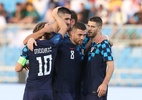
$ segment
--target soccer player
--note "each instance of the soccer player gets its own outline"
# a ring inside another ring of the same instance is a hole
[[[37,45],[36,47],[35,45],[33,51],[30,51],[27,47],[26,45],[23,49],[23,50],[22,54],[17,63],[15,69],[17,72],[22,71],[23,68],[28,58],[29,62],[29,72],[25,89],[23,100],[53,100],[52,87],[52,80],[54,65],[55,58],[57,53],[57,49],[62,38],[66,32],[67,30],[67,26],[63,20],[58,16],[57,11],[58,13],[58,8],[55,8],[53,11],[53,16],[57,22],[60,27],[58,34],[57,34],[52,37],[52,33],[48,33],[46,34],[36,41]],[[34,33],[38,31],[44,27],[45,25],[45,23],[38,23],[33,32]],[[47,39],[45,38],[48,37]]]
[[[70,27],[71,15],[71,14],[70,10],[64,7],[59,7],[58,11],[58,15],[62,18],[60,19],[64,19],[63,20],[66,24],[68,27],[68,31]],[[27,44],[27,42],[30,38],[34,38],[36,40],[44,34],[48,29],[49,28],[45,29],[47,28],[42,28],[42,29],[32,34],[31,34],[28,36],[26,38],[23,42],[25,44]],[[58,32],[60,28],[59,25],[58,26],[56,19],[53,23],[49,23],[52,27],[54,32],[57,33]],[[53,35],[55,35],[54,33]]]
[[[111,46],[107,39],[105,40],[100,43],[98,43],[100,37],[102,33],[101,34],[102,24],[102,19],[99,17],[92,17],[88,22],[88,38],[89,36],[91,40],[91,44],[89,48],[88,47],[87,62],[84,77],[83,89],[83,93],[82,100],[107,100],[107,98],[108,84],[110,80],[114,70],[114,65],[113,58],[111,50]]]
[[[70,10],[71,12],[71,16],[70,27],[67,33],[66,35],[65,33],[65,37],[69,37],[70,35],[71,30],[73,26],[77,21],[77,13],[72,10]]]
[[[57,75],[55,79],[54,89],[55,95],[55,100],[79,100],[80,96],[81,83],[82,73],[82,62],[84,57],[84,53],[81,47],[80,46],[82,43],[86,35],[87,30],[86,25],[80,22],[76,22],[73,26],[71,31],[70,38],[64,38],[64,39],[60,45],[58,49],[57,55],[55,63],[55,67],[59,70],[57,70]]]

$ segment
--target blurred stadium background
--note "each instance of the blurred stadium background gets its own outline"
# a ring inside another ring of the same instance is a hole
[[[128,97],[130,98],[124,100],[133,100],[134,98],[137,100],[141,100],[142,96],[141,94],[142,92],[142,0],[0,0],[0,95],[0,100],[19,100],[22,96],[24,88],[25,80],[27,74],[25,70],[19,73],[15,72],[14,68],[21,51],[23,47],[23,41],[27,35],[31,34],[33,28],[37,22],[43,21],[52,22],[51,12],[54,7],[59,6],[64,6],[69,8],[75,11],[78,15],[78,20],[86,23],[86,20],[92,16],[99,16],[103,19],[104,23],[102,33],[108,35],[113,42],[112,48],[114,57],[115,66],[115,70],[112,78],[109,85],[110,85],[109,100],[116,100],[116,98],[119,100],[123,100]],[[32,14],[31,14],[29,5],[27,4],[32,4],[33,10]],[[27,12],[23,15],[18,12],[23,12],[23,8],[25,8]],[[9,99],[8,99],[7,92],[10,94],[16,96],[9,96]],[[17,93],[21,95],[17,96]],[[13,91],[14,88],[15,94]],[[130,97],[127,95],[131,95]]]

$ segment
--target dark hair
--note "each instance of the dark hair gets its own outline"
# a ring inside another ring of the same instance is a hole
[[[34,33],[42,29],[43,27],[44,29],[44,27],[47,22],[39,22],[35,27],[33,30],[33,34]],[[45,39],[49,39],[51,36],[51,34],[49,33],[45,33],[44,35]],[[40,38],[41,38],[41,37],[40,36]]]
[[[90,18],[89,22],[90,21],[96,22],[98,26],[102,26],[102,22],[103,23],[101,18],[97,16]]]
[[[70,9],[71,13],[71,19],[73,19],[75,20],[76,23],[78,19],[77,17],[77,13],[75,11],[71,10]]]
[[[20,6],[21,4],[22,3],[18,2],[17,1],[16,6]]]
[[[39,23],[34,27],[33,32],[34,33],[38,31],[44,27],[47,22],[41,22]]]
[[[61,7],[58,9],[58,13],[69,14],[71,14],[71,12],[68,8],[62,7]]]
[[[73,26],[72,30],[75,29],[87,30],[86,29],[86,27],[84,23],[80,22],[76,22]]]

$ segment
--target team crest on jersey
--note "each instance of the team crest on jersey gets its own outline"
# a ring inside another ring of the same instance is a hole
[[[71,50],[75,50],[75,48],[68,48]]]
[[[75,48],[69,48],[70,50],[70,59],[74,59],[74,52]]]

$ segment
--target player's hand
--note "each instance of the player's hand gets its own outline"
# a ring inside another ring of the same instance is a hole
[[[98,38],[97,43],[100,43],[107,39],[108,38],[103,35],[100,35]]]
[[[35,38],[30,38],[27,43],[28,50],[29,48],[32,52],[33,50],[33,45],[37,46],[37,44],[35,40],[33,39]]]
[[[97,93],[98,91],[98,97],[101,97],[105,95],[107,90],[107,85],[102,83],[98,88]]]
[[[111,41],[107,35],[103,34],[102,37],[107,40],[108,40],[111,46],[113,46],[113,42]]]
[[[112,47],[113,45],[113,43],[110,39],[109,42]]]
[[[29,64],[25,64],[23,67],[26,71],[29,70]]]
[[[54,8],[52,12],[52,16],[54,17],[58,15],[58,9],[61,7],[58,7]]]

